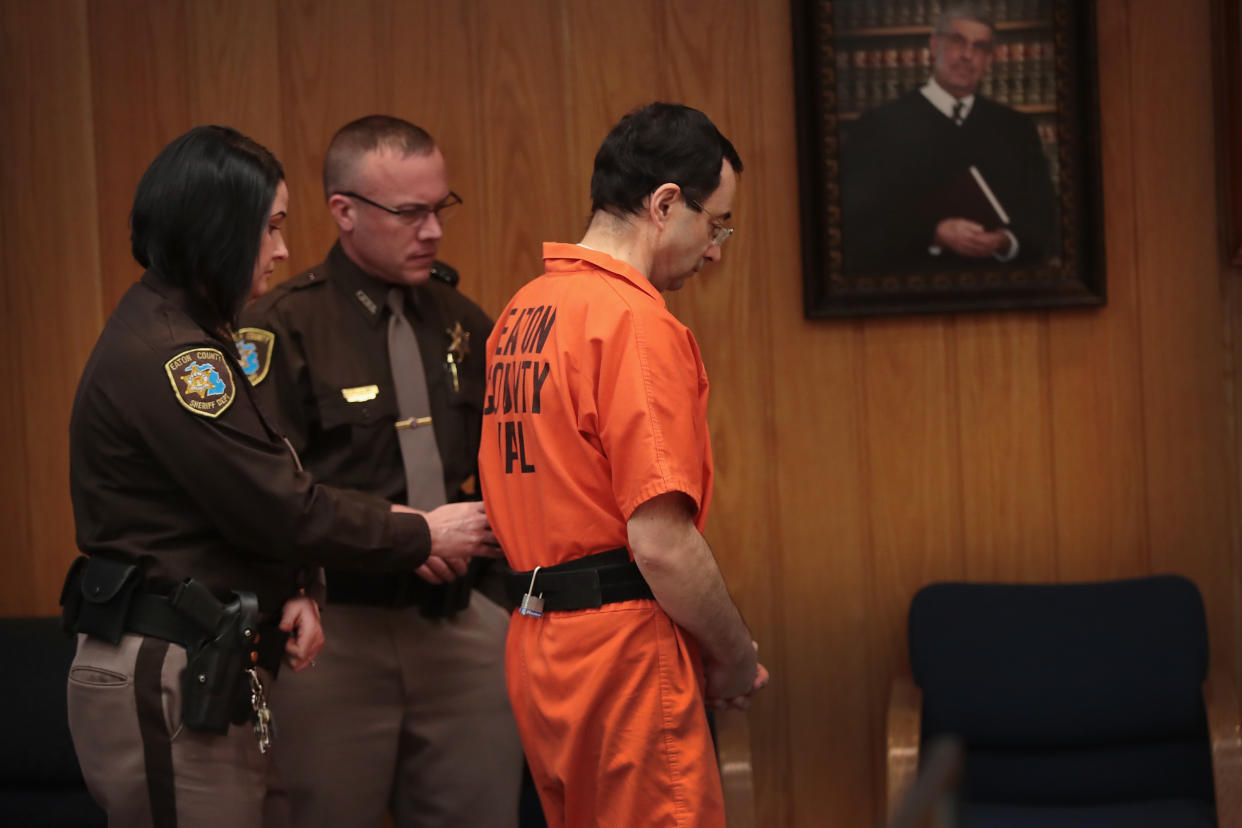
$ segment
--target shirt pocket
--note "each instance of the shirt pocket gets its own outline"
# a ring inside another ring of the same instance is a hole
[[[331,432],[335,429],[356,429],[371,430],[377,427],[392,427],[397,419],[396,404],[391,384],[375,386],[378,390],[374,398],[351,401],[346,398],[342,389],[334,389],[317,394],[316,405],[321,428],[326,432]],[[359,386],[349,390],[353,391],[368,386]],[[359,394],[365,396],[365,390]]]

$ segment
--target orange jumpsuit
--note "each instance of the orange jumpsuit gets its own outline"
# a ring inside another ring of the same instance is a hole
[[[697,505],[696,524],[702,529],[712,487],[712,461],[706,418],[708,383],[698,348],[690,331],[670,314],[659,292],[630,265],[579,245],[544,244],[545,274],[522,288],[502,311],[488,341],[484,419],[479,468],[488,516],[514,570],[532,570],[627,545],[627,521],[637,506],[664,492],[685,492]],[[723,797],[703,700],[702,662],[695,643],[652,599],[611,603],[595,609],[545,613],[542,619],[513,614],[506,646],[506,683],[522,740],[550,826],[724,826]]]

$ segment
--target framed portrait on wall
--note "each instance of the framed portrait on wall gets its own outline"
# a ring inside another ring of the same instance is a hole
[[[1097,87],[1094,54],[1094,2],[1090,0],[793,0],[804,306],[807,317],[1102,305],[1106,300],[1099,171]]]
[[[1217,139],[1218,157],[1221,237],[1224,246],[1223,259],[1235,268],[1242,268],[1242,7],[1240,0],[1213,0],[1214,66],[1217,106]]]

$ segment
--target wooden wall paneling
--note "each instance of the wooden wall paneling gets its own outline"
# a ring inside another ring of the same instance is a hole
[[[781,646],[780,666],[754,720],[758,812],[770,826],[878,825],[882,779],[874,773],[882,749],[873,742],[873,724],[887,700],[872,693],[871,628],[877,623],[873,603],[867,467],[864,444],[866,410],[862,368],[864,356],[863,322],[803,320],[790,21],[788,13],[757,2],[756,29],[759,45],[755,115],[760,126],[742,151],[745,165],[739,198],[739,238],[729,245],[748,240],[754,250],[741,277],[765,293],[771,347],[763,369],[770,373],[775,430],[770,456],[762,461],[774,470],[772,520],[782,545],[783,573],[766,598],[779,609],[773,621],[778,641],[763,642],[763,647]]]
[[[1097,61],[1100,89],[1103,226],[1109,297],[1106,309],[1051,313],[1049,340],[1055,513],[1059,579],[1069,581],[1131,577],[1150,570],[1146,493],[1147,473],[1143,448],[1143,361],[1141,356],[1135,257],[1138,231],[1135,212],[1134,173],[1136,164],[1134,137],[1141,129],[1132,108],[1130,17],[1126,0],[1101,0],[1097,7]]]
[[[1242,377],[1239,372],[1242,368],[1242,263],[1235,263],[1233,255],[1238,239],[1230,239],[1232,206],[1242,201],[1242,192],[1235,198],[1230,191],[1235,185],[1242,191],[1242,179],[1230,157],[1237,148],[1225,144],[1242,130],[1236,99],[1237,83],[1224,75],[1232,72],[1231,62],[1238,56],[1230,53],[1225,44],[1238,38],[1220,37],[1224,26],[1237,26],[1239,9],[1237,4],[1222,0],[1214,3],[1214,86],[1218,104],[1216,138],[1222,241],[1224,245],[1220,252],[1220,285],[1224,325],[1226,413],[1229,436],[1226,453],[1230,459],[1231,565],[1233,570],[1230,578],[1234,641],[1242,641]],[[1242,657],[1232,671],[1236,687],[1242,678]]]
[[[1222,304],[1225,316],[1226,374],[1226,395],[1229,438],[1225,454],[1230,458],[1231,486],[1229,494],[1231,508],[1230,567],[1229,587],[1231,592],[1232,632],[1234,642],[1242,642],[1242,461],[1242,422],[1239,398],[1239,367],[1242,363],[1242,289],[1242,269],[1230,265],[1222,256],[1221,275]],[[1234,664],[1233,675],[1235,686],[1242,686],[1242,657]]]
[[[33,506],[27,484],[30,461],[27,452],[26,405],[23,392],[26,380],[19,327],[20,312],[13,300],[24,251],[17,226],[20,215],[31,208],[22,203],[35,192],[36,186],[23,161],[17,138],[26,134],[20,125],[33,116],[31,80],[42,67],[17,45],[27,41],[26,28],[34,7],[17,8],[7,3],[0,11],[0,122],[13,126],[0,132],[0,275],[0,315],[0,374],[13,384],[13,392],[0,397],[0,457],[5,458],[0,473],[0,499],[5,505],[8,538],[0,554],[7,576],[0,588],[0,610],[5,615],[26,614],[25,600],[34,582],[31,538]]]
[[[796,255],[796,222],[774,228],[761,204],[767,203],[763,162],[769,154],[770,129],[793,139],[792,107],[769,123],[754,104],[765,94],[760,71],[763,46],[758,39],[759,19],[773,10],[751,1],[669,3],[662,8],[666,42],[678,44],[666,50],[660,62],[668,99],[702,109],[737,148],[744,166],[734,207],[736,234],[723,249],[723,261],[708,266],[679,293],[665,295],[673,312],[696,331],[713,384],[709,417],[718,482],[707,534],[734,595],[759,643],[763,662],[779,677],[787,666],[780,598],[791,561],[776,519],[778,469],[772,462],[778,415],[774,402],[777,367],[773,355],[770,285],[764,276],[778,259],[772,249],[784,247],[784,261]],[[783,749],[788,742],[788,708],[775,692],[761,696],[750,714],[754,772],[759,793],[756,811],[766,821],[780,818],[783,804],[775,794],[791,769]]]
[[[870,669],[872,766],[877,779],[883,779],[884,705],[893,677],[909,671],[906,629],[907,608],[915,592],[927,583],[965,577],[966,570],[963,550],[961,452],[958,442],[959,387],[951,317],[874,319],[866,323],[861,365],[865,395],[865,440],[872,561],[870,586],[874,623],[869,627]]]
[[[281,121],[280,34],[275,0],[186,0],[190,117],[194,124],[219,124],[232,127],[270,149],[278,159],[283,159],[283,142]],[[277,265],[273,280],[281,281],[293,273],[287,262]]]
[[[1047,351],[1047,313],[960,315],[955,320],[956,359],[960,400],[958,425],[962,472],[963,537],[966,575],[970,580],[1052,581],[1056,573],[1056,530],[1054,517]]]
[[[439,144],[449,167],[449,186],[463,198],[464,205],[444,228],[439,257],[457,268],[461,276],[460,290],[477,301],[483,284],[492,277],[483,270],[483,250],[489,245],[485,205],[490,196],[483,190],[483,139],[488,123],[480,105],[481,80],[477,71],[478,55],[478,19],[484,11],[477,0],[449,3],[422,0],[418,2],[399,2],[394,8],[393,29],[401,46],[395,50],[392,114],[408,119],[429,131]]]
[[[666,22],[662,14],[663,4],[653,0],[642,0],[628,4],[619,4],[605,0],[565,0],[566,53],[575,70],[568,79],[566,105],[572,116],[569,120],[569,154],[572,160],[571,187],[566,193],[577,222],[572,240],[577,242],[590,214],[590,180],[595,154],[608,132],[624,114],[653,101],[668,99],[669,82],[664,67]]]
[[[190,117],[194,124],[221,124],[232,127],[261,143],[279,157],[282,153],[280,52],[283,40],[277,15],[276,0],[186,0]]]
[[[336,229],[326,207],[322,186],[322,162],[328,142],[340,127],[357,117],[390,111],[395,83],[393,50],[397,42],[393,28],[393,0],[277,0],[277,17],[280,33],[281,116],[284,152],[282,156],[290,192],[290,210],[286,236],[291,256],[285,272],[292,275],[323,260],[336,238]]]
[[[866,418],[862,322],[809,321],[791,325],[773,342],[774,406],[781,416],[773,453],[779,502],[776,515],[785,552],[782,591],[771,598],[782,609],[778,620],[785,664],[769,690],[771,703],[785,706],[783,741],[769,746],[775,755],[762,757],[788,773],[784,778],[768,778],[758,789],[764,812],[777,814],[771,825],[876,825],[882,817],[883,777],[876,772],[883,745],[874,742],[876,717],[882,718],[887,696],[872,679],[874,648],[886,645],[892,629],[875,605],[869,468],[865,446]],[[800,281],[787,275],[773,280],[773,298],[801,304]]]
[[[517,0],[508,4],[488,5],[486,17],[480,15],[477,71],[481,79],[480,102],[488,124],[479,138],[483,148],[483,222],[488,242],[483,252],[483,267],[488,276],[477,297],[485,309],[495,315],[522,284],[542,272],[542,241],[581,238],[583,212],[580,202],[573,197],[567,120],[575,115],[565,107],[565,94],[573,71],[561,29],[564,12],[558,0]]]
[[[106,314],[141,273],[141,267],[132,258],[127,220],[139,178],[161,148],[192,126],[189,104],[189,71],[185,9],[181,3],[151,3],[140,0],[88,3],[95,148],[97,156],[98,219],[103,273],[103,306]]]
[[[0,553],[7,576],[0,588],[0,608],[6,616],[28,614],[33,610],[26,604],[35,582],[32,531],[34,508],[27,481],[32,460],[28,451],[28,442],[25,392],[28,371],[22,347],[23,333],[19,327],[22,313],[15,296],[21,280],[30,277],[20,271],[28,256],[18,229],[20,216],[32,210],[25,202],[38,191],[27,155],[32,151],[25,122],[33,122],[35,91],[31,87],[31,78],[41,75],[42,63],[18,44],[31,43],[27,33],[29,20],[35,16],[33,6],[16,7],[9,4],[0,9],[0,121],[12,127],[0,132],[0,274],[0,311],[3,324],[0,328],[0,371],[14,390],[0,398],[0,457],[5,458],[0,473],[0,494],[8,523],[8,539]],[[87,282],[83,289],[91,289],[98,286]]]
[[[0,7],[0,119],[7,127],[0,131],[0,298],[5,313],[0,345],[8,393],[0,407],[0,494],[5,504],[7,542],[1,555],[5,576],[0,583],[0,615],[54,614],[66,568],[76,554],[68,486],[68,420],[77,379],[101,324],[100,250],[97,223],[87,12],[82,1],[44,5],[7,3]]]
[[[1136,156],[1144,161],[1135,168],[1135,203],[1138,230],[1136,266],[1142,339],[1149,521],[1154,569],[1180,571],[1196,579],[1203,593],[1214,638],[1212,652],[1218,663],[1235,663],[1232,632],[1228,462],[1221,450],[1227,443],[1223,376],[1224,355],[1218,273],[1212,82],[1206,44],[1210,43],[1210,10],[1206,0],[1174,7],[1151,0],[1133,0],[1131,22],[1134,88],[1144,92],[1133,97],[1135,121],[1145,126],[1135,134]]]

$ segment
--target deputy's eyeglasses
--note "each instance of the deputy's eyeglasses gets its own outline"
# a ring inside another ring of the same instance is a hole
[[[444,222],[455,212],[455,208],[462,204],[462,200],[456,193],[451,191],[447,197],[434,206],[424,205],[415,205],[411,207],[393,208],[379,203],[352,191],[338,191],[336,194],[353,198],[391,214],[395,216],[403,223],[409,225],[421,225],[430,215],[435,215],[439,222]]]
[[[711,220],[710,225],[712,229],[711,246],[722,246],[733,234],[735,228],[724,225],[725,216],[715,214],[705,209],[702,204],[694,200],[687,198],[686,203],[694,209],[705,214]]]

